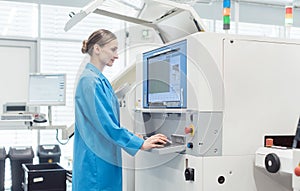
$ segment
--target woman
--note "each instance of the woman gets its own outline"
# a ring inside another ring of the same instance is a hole
[[[73,166],[72,191],[122,191],[122,167],[121,148],[131,155],[135,155],[139,149],[144,150],[159,147],[163,147],[167,140],[166,136],[159,134],[155,135],[144,141],[143,139],[137,136],[120,126],[119,117],[119,108],[118,101],[109,82],[102,73],[105,67],[113,65],[114,60],[118,58],[118,44],[116,36],[108,30],[100,29],[91,34],[88,40],[83,41],[82,52],[90,54],[90,62],[86,65],[85,69],[82,73],[77,86],[75,98],[75,128],[74,149]]]

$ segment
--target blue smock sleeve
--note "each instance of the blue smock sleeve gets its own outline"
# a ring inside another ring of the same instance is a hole
[[[132,156],[136,154],[143,144],[144,140],[138,137],[124,128],[120,126],[118,112],[118,105],[114,104],[113,99],[115,99],[113,93],[103,80],[96,78],[88,77],[84,77],[79,81],[75,98],[76,106],[75,111],[77,116],[82,116],[82,119],[77,120],[79,126],[78,130],[83,139],[88,141],[87,145],[98,155],[105,155],[103,149],[107,150],[111,146],[110,144],[112,143],[124,149],[128,153]]]

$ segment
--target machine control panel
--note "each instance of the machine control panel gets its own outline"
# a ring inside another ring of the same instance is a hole
[[[158,154],[179,153],[184,153],[196,156],[218,156],[222,154],[222,130],[223,112],[207,112],[189,111],[167,112],[164,110],[153,110],[155,111],[147,110],[145,111],[138,111],[135,113],[136,125],[135,132],[149,137],[155,134],[161,133],[167,136],[171,141],[163,148],[153,149],[151,150],[160,153]]]
[[[186,117],[186,125],[182,128],[182,132],[186,137],[186,149],[185,153],[196,156],[217,156],[221,155],[222,151],[222,119],[223,115],[222,112],[189,112]]]

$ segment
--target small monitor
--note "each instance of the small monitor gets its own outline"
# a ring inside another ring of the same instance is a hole
[[[3,104],[3,113],[19,113],[26,112],[28,111],[28,107],[25,102],[11,102]]]
[[[143,108],[186,108],[187,86],[187,59],[186,55],[187,47],[187,41],[183,40],[145,53],[143,55]]]
[[[52,106],[65,105],[66,101],[66,74],[30,74],[29,79],[29,86],[28,105],[47,106]]]

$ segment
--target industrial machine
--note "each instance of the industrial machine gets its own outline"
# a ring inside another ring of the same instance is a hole
[[[112,82],[120,101],[121,109],[121,123],[125,126],[146,137],[159,133],[165,134],[171,141],[164,148],[154,149],[150,151],[140,151],[134,159],[125,158],[124,168],[129,171],[125,173],[125,190],[146,191],[158,190],[229,191],[285,191],[299,189],[299,178],[291,175],[278,172],[271,174],[257,163],[256,154],[261,153],[258,149],[264,146],[264,137],[269,134],[276,135],[294,135],[300,113],[299,64],[300,41],[292,40],[265,38],[204,32],[204,27],[199,17],[191,7],[166,1],[148,1],[137,18],[126,17],[113,13],[108,13],[97,8],[102,2],[94,1],[95,7],[91,4],[68,22],[65,28],[69,28],[84,17],[92,12],[113,17],[149,27],[153,27],[162,41],[161,45],[145,50],[138,58],[135,65],[131,66]],[[293,164],[299,162],[299,151],[295,149],[289,155]]]
[[[265,136],[265,143],[264,147],[259,148],[256,152],[255,161],[255,166],[259,168],[265,169],[265,172],[271,177],[282,184],[284,184],[288,187],[290,187],[290,190],[299,191],[300,189],[300,152],[299,148],[300,132],[300,117],[299,119],[295,136],[281,135],[280,136],[276,135],[271,135]],[[290,178],[292,175],[292,179]]]
[[[135,161],[135,190],[154,190],[250,190],[292,190],[292,185],[288,183],[283,184],[274,179],[264,170],[256,167],[254,162],[256,150],[264,145],[264,136],[268,134],[286,134],[295,135],[299,113],[299,99],[300,93],[299,89],[295,88],[300,81],[300,77],[296,73],[299,68],[296,52],[300,50],[300,43],[270,39],[206,33],[197,33],[178,40],[160,48],[144,53],[143,63],[137,66],[137,75],[136,80],[144,83],[136,88],[136,99],[135,116],[134,120],[136,132],[148,135],[156,133],[163,133],[171,139],[173,144],[161,149],[154,149],[150,152],[140,152]],[[181,49],[186,58],[173,61],[177,54],[173,51]],[[173,75],[174,66],[168,64],[179,63],[179,77]],[[163,93],[172,94],[174,87],[177,97],[170,98]],[[176,47],[176,43],[186,43],[186,55],[185,48]],[[152,79],[156,79],[163,83],[154,85]],[[286,180],[291,180],[291,176],[287,176]],[[292,54],[294,59],[289,59]],[[164,52],[165,49],[172,52]],[[154,66],[160,63],[160,67]],[[186,68],[180,66],[185,64]],[[177,86],[178,82],[182,86]],[[168,87],[164,88],[165,83]]]

